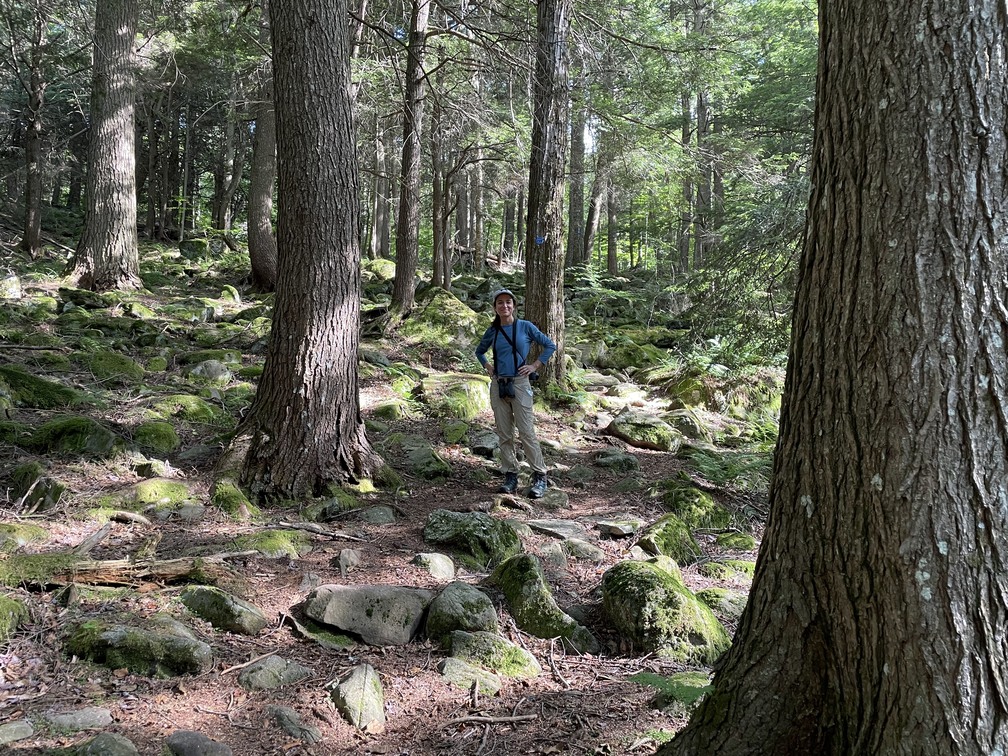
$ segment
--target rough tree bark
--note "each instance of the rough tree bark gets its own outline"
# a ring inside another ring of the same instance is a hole
[[[818,96],[810,197],[768,523],[749,600],[733,645],[715,673],[712,692],[685,729],[660,754],[837,754],[1002,754],[1008,739],[1008,686],[1005,681],[1008,615],[1008,377],[1008,241],[1004,210],[1008,187],[1008,39],[1008,12],[1003,1],[880,3],[863,0],[831,0],[821,3]]]
[[[537,7],[537,31],[536,62],[533,83],[533,119],[528,196],[528,220],[526,232],[526,316],[557,343],[556,357],[547,364],[544,379],[563,383],[565,376],[564,353],[564,252],[563,231],[565,163],[567,158],[569,97],[567,36],[569,32],[572,0],[541,0]]]
[[[23,116],[24,121],[25,193],[25,214],[21,247],[33,257],[41,251],[42,190],[43,176],[42,113],[45,102],[47,83],[43,70],[49,20],[43,4],[39,1],[32,10],[30,49],[27,56],[29,62],[28,81],[22,83],[26,89],[27,101]]]
[[[270,0],[278,163],[278,245],[280,265],[272,326],[264,369],[250,415],[241,428],[249,443],[240,478],[257,499],[300,498],[321,494],[329,484],[368,477],[381,462],[367,441],[359,403],[357,359],[360,306],[359,189],[350,93],[348,14],[347,0]]]
[[[273,193],[276,174],[276,128],[272,94],[273,88],[271,64],[266,60],[262,66],[260,87],[255,109],[255,126],[249,181],[248,220],[248,244],[253,285],[260,291],[274,291],[277,280],[277,246],[272,226]],[[268,3],[263,0],[259,34],[260,43],[269,47]]]
[[[420,202],[420,182],[422,125],[426,85],[426,75],[424,68],[426,33],[430,10],[431,0],[413,0],[407,54],[405,81],[400,196],[396,234],[396,265],[391,304],[392,310],[403,315],[412,309],[415,299],[415,280],[418,262]]]
[[[73,273],[81,287],[95,290],[132,289],[140,287],[136,221],[134,105],[135,81],[132,67],[138,12],[138,0],[98,0],[95,15],[92,91],[84,227],[74,256]]]

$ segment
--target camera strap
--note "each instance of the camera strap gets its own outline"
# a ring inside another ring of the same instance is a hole
[[[517,333],[517,324],[518,320],[517,317],[512,325],[512,332],[513,336],[508,336],[507,332],[502,328],[499,324],[495,326],[495,331],[493,349],[494,365],[497,366],[498,362],[496,343],[498,334],[502,334],[511,347],[514,360],[514,373],[516,377],[518,373],[518,358],[519,356],[516,345]],[[524,358],[522,358],[522,364],[524,364]]]

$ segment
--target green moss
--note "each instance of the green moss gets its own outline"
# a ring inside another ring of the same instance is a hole
[[[677,673],[667,677],[647,672],[643,672],[633,675],[629,679],[642,685],[656,689],[658,693],[652,703],[656,706],[663,709],[674,703],[680,704],[689,711],[708,693],[714,689],[710,684],[710,677],[707,673],[689,671]]]
[[[136,674],[163,677],[179,674],[204,672],[212,663],[212,652],[207,645],[196,640],[177,622],[168,618],[155,616],[149,620],[144,628],[113,624],[93,619],[82,622],[72,629],[65,642],[65,648],[68,654],[99,663],[113,669],[125,668]]]
[[[662,481],[656,485],[655,493],[660,497],[665,507],[692,529],[708,528],[719,529],[728,527],[731,523],[732,518],[729,512],[714,501],[710,494],[697,488],[687,474],[681,473],[675,477]]]
[[[144,372],[143,368],[128,356],[110,351],[98,351],[85,356],[84,363],[94,376],[102,383],[115,386],[127,386],[137,384],[143,380]]]
[[[0,420],[0,441],[10,444],[26,445],[30,439],[32,431],[30,427],[21,423],[10,421]]]
[[[0,378],[9,386],[14,405],[42,409],[58,409],[71,407],[86,403],[86,397],[75,390],[58,383],[31,375],[19,366],[3,364],[0,368]]]
[[[223,349],[204,349],[178,355],[176,359],[181,364],[195,364],[211,360],[215,360],[228,365],[237,365],[241,364],[242,358],[242,354],[239,350]]]
[[[307,533],[294,530],[267,530],[240,536],[234,540],[237,550],[254,550],[268,557],[274,558],[287,557],[291,559],[297,559],[311,550],[311,540]]]
[[[134,485],[130,491],[130,499],[135,503],[141,505],[175,505],[190,501],[194,496],[192,489],[184,482],[161,478],[154,478],[142,481]]]
[[[29,490],[45,473],[45,469],[42,464],[36,461],[31,461],[18,466],[11,475],[12,492],[15,497],[23,497]]]
[[[22,554],[12,555],[0,560],[0,585],[11,587],[26,584],[45,586],[51,583],[54,576],[67,571],[74,564],[75,558],[72,554],[62,553],[53,554]]]
[[[67,452],[92,455],[100,458],[112,456],[123,448],[122,440],[115,434],[90,418],[78,416],[71,416],[54,419],[40,426],[32,435],[27,443],[30,448],[40,453]]]
[[[146,370],[153,372],[164,372],[168,366],[168,359],[162,356],[155,356],[148,361]]]
[[[638,541],[638,545],[651,555],[663,555],[671,558],[681,565],[687,565],[696,561],[701,554],[701,550],[690,529],[683,521],[673,514],[669,514],[664,516],[647,528]]]
[[[702,575],[709,578],[717,580],[728,580],[735,572],[729,567],[721,562],[715,561],[708,561],[701,564],[697,567],[697,571]]]
[[[23,622],[28,619],[27,607],[19,600],[4,594],[0,594],[0,641],[6,640],[18,627]]]
[[[482,631],[472,632],[457,630],[450,633],[449,640],[452,655],[470,663],[499,674],[518,679],[536,677],[541,671],[541,667],[530,653],[494,633]]]
[[[197,423],[221,426],[233,425],[233,420],[230,415],[210,404],[202,398],[188,394],[177,394],[164,397],[153,404],[152,408],[164,417],[176,417],[191,423]]]
[[[180,439],[174,428],[170,423],[161,421],[149,421],[136,426],[133,436],[135,442],[141,446],[152,450],[156,452],[169,453],[177,449],[180,443]]]
[[[728,549],[742,551],[752,551],[756,549],[756,540],[750,533],[736,532],[721,533],[716,538],[716,543],[723,548]]]
[[[44,528],[30,523],[0,523],[0,551],[12,551],[30,544],[45,542],[51,534]]]
[[[735,573],[745,575],[751,579],[754,576],[756,563],[750,560],[741,560],[727,559],[722,561],[728,568],[733,570]]]
[[[230,516],[241,521],[260,522],[264,520],[261,510],[252,503],[235,481],[229,478],[222,478],[215,481],[212,489],[210,501],[211,505]]]

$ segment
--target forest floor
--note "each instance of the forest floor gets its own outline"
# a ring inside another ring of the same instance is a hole
[[[229,563],[242,577],[244,598],[261,608],[274,623],[255,638],[224,632],[188,615],[185,621],[215,649],[214,669],[202,675],[155,679],[79,661],[64,651],[65,630],[78,618],[128,611],[143,618],[160,612],[187,615],[177,598],[184,585],[145,583],[101,589],[80,585],[69,600],[61,586],[22,586],[10,592],[29,606],[29,620],[0,647],[0,725],[28,718],[36,725],[36,735],[6,746],[12,754],[52,753],[84,743],[95,735],[37,726],[44,714],[98,706],[111,710],[113,723],[105,729],[128,737],[144,755],[162,754],[165,737],[178,730],[195,730],[231,747],[235,754],[378,754],[424,756],[443,753],[489,756],[493,754],[647,754],[686,722],[683,709],[660,711],[649,707],[655,690],[628,679],[639,671],[667,675],[686,667],[627,648],[602,617],[599,589],[604,571],[626,556],[633,540],[597,539],[607,558],[602,564],[573,560],[546,569],[559,605],[588,604],[588,625],[603,644],[597,657],[567,654],[559,643],[529,636],[516,627],[499,595],[486,588],[496,602],[503,635],[534,653],[545,671],[534,680],[506,681],[497,697],[478,697],[448,685],[435,668],[445,652],[424,638],[400,647],[357,646],[345,651],[329,651],[298,635],[288,615],[315,583],[407,585],[437,589],[445,584],[410,562],[415,554],[433,550],[421,534],[429,513],[436,509],[481,510],[521,520],[549,517],[581,521],[590,530],[595,519],[632,517],[649,522],[664,513],[659,501],[649,496],[650,485],[671,476],[683,466],[675,455],[632,449],[598,431],[573,431],[564,410],[540,412],[537,426],[552,470],[551,483],[570,495],[565,509],[544,512],[535,502],[501,510],[496,468],[462,446],[445,446],[437,419],[395,421],[392,428],[428,437],[453,467],[453,476],[443,485],[406,477],[403,491],[369,495],[368,503],[391,505],[399,515],[393,524],[373,525],[349,517],[338,526],[348,539],[314,536],[313,550],[299,559],[242,556]],[[28,550],[51,551],[73,548],[107,523],[88,514],[96,497],[139,481],[126,464],[50,458],[49,469],[71,489],[58,510],[33,521],[47,528],[52,538]],[[326,686],[363,661],[377,669],[384,687],[387,722],[382,732],[361,733],[347,724],[332,706]],[[202,520],[157,523],[157,559],[191,554],[233,551],[234,537],[257,529],[208,507]],[[578,463],[591,467],[591,453],[615,445],[637,456],[642,487],[639,493],[620,493],[615,486],[626,476],[601,470],[586,487],[574,487],[562,473]],[[275,691],[249,692],[237,684],[238,672],[252,660],[273,653],[312,669],[313,677]],[[126,559],[153,535],[149,526],[113,521],[111,531],[89,555],[95,559]],[[290,737],[266,718],[269,705],[287,705],[323,734],[314,745]],[[172,463],[179,476],[210,491],[214,457]],[[393,394],[387,379],[370,379],[360,387],[363,413]],[[694,590],[714,584],[747,592],[747,577],[713,582],[691,567],[683,569],[686,582]],[[32,457],[25,449],[0,445],[0,470],[8,471]],[[29,351],[0,350],[2,363],[21,362],[35,374],[45,375]],[[344,576],[338,566],[338,553],[347,547],[358,551],[361,564]],[[9,494],[0,500],[0,522],[23,520]],[[59,413],[21,411],[16,419],[33,425]],[[63,374],[52,378],[84,389],[88,376]],[[526,550],[535,553],[548,540],[544,535],[522,538]],[[269,521],[298,520],[298,511],[266,511]],[[479,585],[486,576],[461,569],[456,578]],[[204,438],[187,437],[185,444],[207,443],[220,431],[207,427]],[[718,555],[712,539],[699,536],[709,558]],[[487,411],[473,424],[490,430],[493,419]],[[55,290],[58,281],[35,281],[30,286]],[[124,407],[107,408],[107,422]]]

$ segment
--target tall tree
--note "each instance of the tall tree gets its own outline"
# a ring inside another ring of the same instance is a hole
[[[572,0],[541,0],[537,6],[537,36],[535,69],[533,81],[533,120],[528,195],[528,220],[526,232],[526,315],[557,343],[556,357],[547,364],[547,376],[557,381],[564,381],[564,254],[563,231],[565,165],[567,155],[569,98],[567,37],[569,32]]]
[[[132,65],[138,16],[138,0],[98,0],[95,13],[88,169],[85,197],[85,222],[73,261],[73,275],[78,278],[80,287],[97,290],[132,289],[140,286],[137,232],[137,206],[135,184],[134,102],[135,82]]]
[[[1003,675],[1008,658],[1006,564],[1008,444],[1005,342],[1008,337],[1008,243],[1002,210],[1007,195],[1008,19],[1002,0],[922,4],[827,0],[821,7],[818,88],[812,182],[768,523],[750,596],[733,645],[714,675],[713,689],[685,731],[660,751],[664,754],[994,754],[1008,744],[1008,692]]]
[[[265,60],[260,70],[260,80],[259,95],[254,109],[255,125],[249,183],[248,216],[248,244],[253,284],[261,291],[273,291],[276,285],[277,273],[277,247],[272,225],[273,196],[276,174],[276,130],[273,94],[272,67],[269,61]],[[263,0],[262,17],[259,30],[259,38],[264,47],[269,48],[268,3]]]
[[[367,477],[380,463],[366,437],[359,401],[357,362],[361,285],[359,237],[359,189],[350,92],[348,0],[270,0],[278,163],[278,206],[277,235],[279,270],[272,327],[263,375],[243,430],[250,437],[241,478],[256,498],[298,498],[321,493],[329,483]]]
[[[413,0],[408,43],[403,122],[403,139],[398,217],[396,229],[396,265],[391,304],[394,311],[405,313],[413,308],[419,251],[421,139],[426,83],[424,64],[427,30],[431,0]]]

